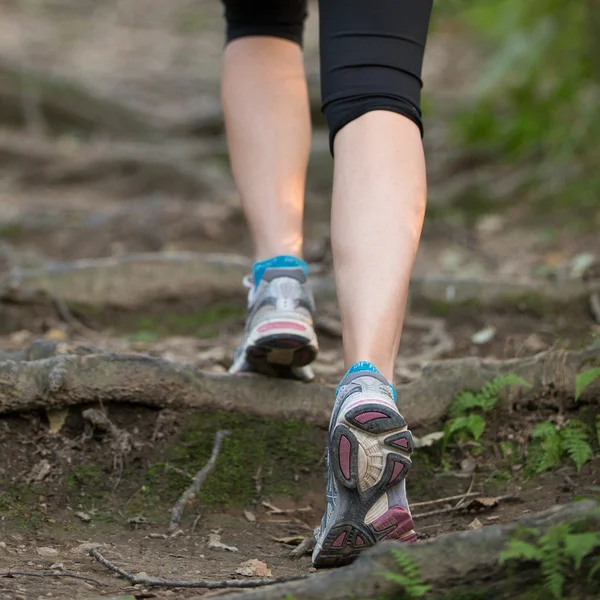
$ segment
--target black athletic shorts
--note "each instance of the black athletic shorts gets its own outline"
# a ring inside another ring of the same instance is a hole
[[[415,122],[423,133],[420,105],[422,63],[433,0],[319,0],[320,35],[321,85],[323,111],[329,125],[331,148],[336,134],[343,126],[365,113],[374,110],[388,110],[401,114]],[[224,0],[228,41],[247,36],[273,36],[290,40],[301,45],[307,9],[307,0]]]

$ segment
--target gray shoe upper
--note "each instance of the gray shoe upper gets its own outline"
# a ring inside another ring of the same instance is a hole
[[[287,316],[304,321],[313,328],[313,314],[315,310],[315,302],[305,273],[301,267],[287,268],[268,268],[255,289],[253,282],[248,297],[249,312],[246,324],[246,332],[250,331],[264,320],[273,316],[273,311],[276,311],[283,316]]]

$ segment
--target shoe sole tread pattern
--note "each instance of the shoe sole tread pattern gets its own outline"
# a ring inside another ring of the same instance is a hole
[[[314,361],[318,352],[318,348],[314,331],[310,325],[289,319],[282,319],[260,324],[255,329],[245,350],[247,361],[255,371],[272,376],[274,371],[282,373],[287,370],[306,366]]]
[[[383,539],[407,542],[416,541],[410,512],[401,506],[394,506],[368,524],[364,521],[368,512],[383,494],[406,477],[412,465],[410,458],[414,446],[412,436],[402,416],[393,408],[381,402],[375,401],[360,404],[345,412],[334,428],[330,441],[331,468],[337,484],[339,509],[336,515],[336,522],[331,525],[312,562],[318,567],[342,566],[351,563],[360,553]],[[371,446],[376,443],[379,456],[370,458],[381,459],[382,471],[377,481],[369,487],[361,486],[359,467],[359,452],[365,452],[364,447],[365,434],[371,438]]]

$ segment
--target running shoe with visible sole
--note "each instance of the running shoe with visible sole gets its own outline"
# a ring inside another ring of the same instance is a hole
[[[413,439],[404,419],[397,409],[395,390],[371,363],[363,362],[355,365],[350,369],[338,387],[329,429],[327,466],[328,470],[327,497],[327,508],[319,528],[315,531],[316,543],[312,558],[315,567],[342,566],[353,561],[359,553],[383,540],[397,540],[401,542],[416,542],[416,536],[406,496],[405,478],[411,467],[411,455],[413,448]]]
[[[252,275],[245,279],[245,283],[250,289],[248,300],[248,314],[244,335],[240,346],[236,349],[230,373],[258,373],[269,376],[292,379],[310,380],[315,377],[308,365],[317,357],[318,344],[313,325],[314,300],[308,285],[308,265],[303,261],[291,256],[279,256],[255,264]]]

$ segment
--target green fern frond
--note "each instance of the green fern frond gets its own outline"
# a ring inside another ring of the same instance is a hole
[[[600,378],[600,367],[588,369],[576,375],[576,379],[575,382],[576,386],[575,393],[575,400],[578,401],[581,394],[584,389],[591,384],[597,379]]]
[[[564,523],[551,528],[545,535],[541,536],[537,530],[527,529],[519,529],[516,533],[517,537],[509,541],[505,550],[500,554],[499,563],[503,565],[506,561],[515,560],[535,561],[540,564],[540,568],[545,589],[557,600],[561,600],[563,596],[563,590],[567,574],[571,570],[579,571],[585,558],[600,548],[600,533],[596,532],[575,533],[577,523]],[[600,569],[600,560],[594,563],[588,576],[590,580]]]
[[[503,565],[506,561],[514,559],[521,559],[527,561],[535,561],[540,562],[542,559],[542,554],[539,548],[533,544],[519,539],[514,539],[509,541],[508,547],[499,554],[499,564]]]
[[[541,565],[541,569],[545,587],[557,600],[561,600],[565,579],[565,573],[567,565],[566,554],[563,548],[564,541],[569,534],[570,524],[567,523],[551,528],[550,531],[539,539],[539,548],[542,556]]]
[[[532,433],[532,438],[548,438],[546,437],[557,435],[557,431],[555,425],[550,422],[543,422],[537,424]]]
[[[589,437],[586,425],[580,421],[576,420],[570,420],[560,432],[562,440],[562,447],[564,451],[574,462],[578,472],[580,471],[583,466],[592,456],[592,449],[589,442]]]
[[[479,392],[465,391],[458,394],[455,399],[449,410],[449,417],[455,418],[468,412],[475,409],[479,409],[484,412],[489,412],[494,408],[498,398],[498,394],[505,388],[515,385],[530,387],[528,383],[522,378],[513,374],[498,376],[485,384]]]
[[[419,565],[412,560],[404,551],[395,549],[391,551],[400,572],[387,572],[382,575],[388,580],[403,586],[406,593],[410,598],[416,600],[423,597],[432,587],[424,583],[422,579]]]
[[[560,464],[563,450],[561,437],[555,426],[551,423],[546,422],[537,424],[532,433],[532,438],[540,440],[540,443],[533,445],[530,450],[531,464],[534,472],[539,474],[552,468]]]
[[[566,536],[564,544],[565,552],[573,560],[576,570],[580,569],[584,559],[595,550],[600,547],[600,534],[596,532],[589,532],[587,533],[573,533]]]
[[[468,426],[469,430],[473,436],[474,440],[477,441],[480,439],[484,432],[486,427],[486,422],[483,416],[476,414],[471,414],[468,418]]]

